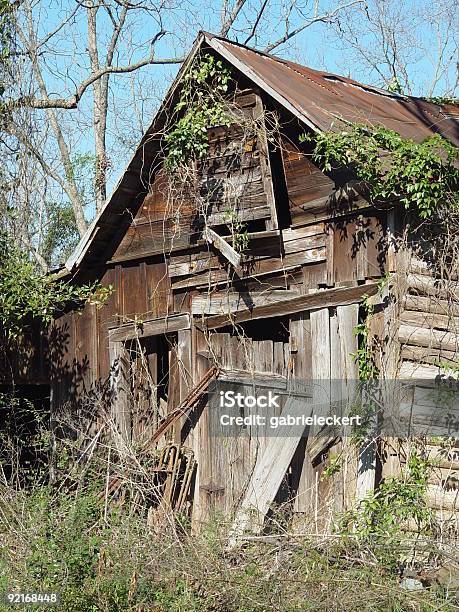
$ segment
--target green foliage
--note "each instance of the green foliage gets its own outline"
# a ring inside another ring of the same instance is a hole
[[[457,189],[459,182],[459,171],[455,164],[459,159],[459,150],[437,134],[419,143],[404,138],[394,131],[381,127],[372,129],[362,125],[356,125],[343,132],[327,132],[312,136],[303,136],[302,141],[315,140],[313,159],[327,171],[340,167],[350,167],[354,169],[358,177],[367,184],[372,202],[395,204],[399,202],[407,208],[416,211],[423,220],[443,211],[459,212],[459,195]]]
[[[226,222],[230,228],[232,239],[232,245],[235,250],[240,253],[248,248],[249,240],[249,236],[246,223],[240,221],[236,210],[233,208],[227,207],[224,212]]]
[[[157,610],[161,612],[256,612],[266,610],[356,610],[365,602],[364,609],[377,611],[454,609],[457,599],[452,588],[440,592],[435,590],[413,593],[405,591],[399,586],[397,577],[375,559],[372,548],[367,550],[350,539],[326,540],[320,544],[307,538],[280,538],[280,542],[252,542],[233,552],[225,551],[227,526],[216,518],[203,527],[201,533],[191,536],[166,528],[158,533],[146,527],[143,517],[109,514],[105,518],[103,501],[91,489],[84,489],[75,494],[47,487],[25,494],[1,489],[0,506],[1,511],[0,584],[2,591],[57,591],[60,595],[59,611],[64,612],[119,612],[127,610]]]
[[[354,535],[364,542],[370,542],[380,545],[379,559],[392,566],[398,563],[401,552],[400,547],[403,541],[403,535],[407,528],[416,526],[417,533],[427,535],[432,533],[433,519],[432,511],[428,506],[426,500],[426,494],[430,463],[417,454],[411,453],[404,471],[400,476],[387,478],[376,490],[369,493],[355,508],[344,515],[339,526],[339,532]]]
[[[341,455],[337,455],[330,458],[328,466],[324,469],[321,475],[321,481],[331,477],[336,474],[340,472],[343,466],[344,462],[344,457]]]
[[[459,106],[459,98],[455,97],[445,96],[436,96],[432,97],[428,97],[422,98],[429,102],[440,105],[450,105]]]
[[[144,513],[133,512],[126,500],[113,494],[106,505],[107,466],[111,475],[124,476],[127,459],[112,451],[109,465],[105,450],[81,454],[79,445],[72,471],[51,485],[14,488],[0,483],[0,587],[1,591],[58,592],[60,596],[59,610],[63,612],[115,612],[129,610],[244,612],[263,610],[354,610],[363,599],[368,609],[380,611],[418,609],[421,600],[430,605],[424,609],[453,609],[457,601],[454,590],[410,593],[399,587],[398,579],[384,559],[378,560],[378,547],[383,539],[345,533],[345,538],[320,540],[304,538],[274,538],[273,542],[246,542],[241,548],[227,551],[228,524],[215,514],[195,535],[167,520],[149,527]],[[421,484],[406,494],[398,487],[399,497],[421,506],[424,476],[422,463],[409,462],[410,477]],[[287,514],[279,512],[272,516],[272,525],[283,525]],[[400,504],[387,494],[384,509],[392,500],[398,517],[407,515],[397,510]],[[58,463],[62,448],[59,442],[55,450]],[[272,563],[281,555],[282,563]]]
[[[359,380],[363,382],[376,379],[379,372],[375,362],[374,350],[370,334],[369,323],[374,311],[374,307],[370,299],[367,295],[362,298],[362,308],[365,313],[364,320],[354,328],[354,334],[358,339],[358,348],[356,352],[351,354],[358,366]]]
[[[79,286],[57,280],[51,276],[41,275],[25,253],[12,244],[5,236],[0,235],[0,325],[7,343],[17,340],[26,326],[33,319],[39,319],[43,325],[49,324],[57,312],[65,307],[69,302],[89,302],[99,306],[103,304],[112,291],[112,287],[102,287],[96,282]]]
[[[56,266],[68,257],[77,245],[80,238],[71,202],[65,201],[46,201],[46,223],[44,229],[44,236],[40,251],[44,258],[50,266]],[[88,152],[72,155],[70,167],[66,168],[66,176],[74,180],[78,188],[78,195],[87,219],[94,215],[93,205],[95,197],[94,184],[96,161],[94,154]]]
[[[184,77],[179,101],[175,108],[175,113],[181,115],[172,130],[166,134],[165,139],[167,150],[165,162],[166,169],[170,172],[193,159],[199,160],[205,156],[208,150],[208,143],[207,130],[210,126],[228,124],[228,118],[222,98],[227,93],[231,79],[230,70],[224,66],[222,61],[209,54],[205,54],[194,62]]]

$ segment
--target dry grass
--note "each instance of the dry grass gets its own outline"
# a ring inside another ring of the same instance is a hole
[[[295,610],[455,610],[459,604],[458,596],[448,588],[435,585],[418,592],[409,592],[400,587],[400,578],[379,563],[371,549],[361,547],[354,541],[337,537],[312,539],[282,535],[249,541],[236,550],[226,551],[227,524],[216,518],[197,535],[190,535],[187,526],[167,521],[159,528],[147,528],[145,516],[124,514],[122,510],[114,508],[106,515],[103,504],[89,484],[77,492],[66,492],[42,486],[28,491],[16,491],[6,486],[2,487],[0,506],[0,534],[2,541],[0,556],[0,591],[58,591],[61,596],[60,611],[170,610],[187,612],[193,610],[226,611]]]

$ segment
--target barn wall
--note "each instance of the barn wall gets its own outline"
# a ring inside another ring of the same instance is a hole
[[[459,534],[459,444],[457,438],[459,423],[459,405],[457,401],[457,365],[459,357],[459,312],[456,301],[458,278],[452,273],[450,280],[440,279],[430,263],[422,260],[409,249],[401,258],[400,267],[403,271],[403,292],[400,298],[397,333],[399,357],[397,374],[400,378],[413,381],[411,390],[401,407],[401,419],[410,418],[415,426],[428,432],[424,451],[434,465],[428,484],[428,499],[445,539]],[[445,390],[440,394],[434,390],[436,381],[449,381],[450,391]],[[405,444],[398,454],[400,467],[405,465],[409,450]],[[449,428],[451,437],[447,437]]]
[[[236,272],[218,249],[202,240],[202,212],[192,198],[170,199],[165,174],[158,168],[150,189],[124,236],[109,246],[110,257],[101,263],[100,282],[115,289],[102,309],[88,304],[82,310],[65,313],[56,320],[50,338],[54,405],[59,407],[68,402],[75,406],[108,382],[114,358],[113,332],[125,329],[135,320],[135,337],[123,344],[129,366],[128,383],[134,387],[129,403],[129,422],[124,422],[126,436],[148,441],[160,420],[173,411],[215,362],[226,371],[261,373],[288,379],[356,379],[358,375],[352,354],[358,347],[353,331],[359,320],[359,304],[364,288],[350,304],[337,301],[292,313],[283,306],[290,300],[336,289],[370,286],[392,268],[387,241],[387,213],[372,208],[352,186],[345,189],[318,169],[298,143],[282,137],[275,151],[262,137],[252,143],[243,154],[242,163],[234,166],[234,151],[241,136],[236,127],[213,129],[209,135],[209,159],[201,164],[202,189],[214,189],[207,222],[231,244],[226,210],[230,193],[238,192],[236,213],[248,223],[248,245]],[[209,433],[209,409],[207,405],[189,419],[183,418],[174,426],[173,438],[193,450],[198,465],[195,479],[193,520],[198,524],[216,510],[229,515],[245,495],[256,462],[266,448],[267,440],[249,436],[223,441]],[[349,507],[357,493],[358,458],[345,441],[332,436],[301,440],[286,473],[282,490],[289,490],[299,529],[304,523],[318,531],[329,529],[335,513]],[[408,292],[400,330],[402,371],[406,371],[414,354],[430,365],[440,348],[403,337],[407,327],[420,324],[419,308],[443,331],[450,329],[442,314]],[[164,326],[177,315],[190,315],[190,325],[155,335],[144,334],[142,324],[152,322]],[[258,116],[261,100],[253,90],[241,100],[241,107],[250,116]],[[272,309],[263,318],[232,325],[234,313],[253,313],[265,308]],[[324,470],[338,456],[347,457],[339,473],[324,479]],[[442,342],[442,356],[454,359],[456,348]],[[383,313],[378,320],[382,331],[388,323]],[[215,325],[207,330],[205,322],[212,317]]]

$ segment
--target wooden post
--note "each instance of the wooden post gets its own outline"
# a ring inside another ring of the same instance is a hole
[[[311,329],[308,313],[299,313],[292,316],[290,320],[290,330],[291,348],[296,350],[291,357],[293,361],[293,372],[295,380],[300,381],[310,380],[311,376]],[[310,521],[310,514],[313,508],[314,500],[315,478],[315,474],[308,448],[307,439],[298,448],[298,459],[294,464],[294,468],[299,469],[296,495],[294,503],[294,511],[300,514],[296,522],[299,530],[303,528],[301,516],[305,517],[308,522]]]
[[[336,310],[340,349],[339,355],[332,357],[332,362],[339,360],[342,380],[345,385],[348,403],[352,400],[356,391],[358,376],[358,368],[353,355],[357,350],[358,342],[354,330],[358,323],[359,304],[354,304],[345,306],[338,306]],[[344,510],[349,509],[354,502],[356,489],[357,467],[357,451],[349,438],[343,438],[343,450],[346,462],[343,469],[343,500]]]
[[[129,371],[130,357],[124,342],[109,340],[109,350],[111,367],[110,372],[110,383],[112,394],[111,414],[118,433],[123,443],[126,444],[130,442],[132,425],[131,420],[131,408],[130,401],[131,397],[130,388]]]
[[[197,464],[193,502],[192,525],[193,532],[199,531],[201,526],[208,516],[208,499],[209,495],[206,491],[205,486],[207,482],[211,477],[211,467],[210,446],[208,417],[209,407],[206,405],[195,424],[193,432],[190,433],[190,438],[189,442],[192,447]],[[193,383],[196,384],[202,377],[209,368],[209,360],[198,353],[207,350],[207,341],[204,333],[195,326],[192,327],[193,357]]]

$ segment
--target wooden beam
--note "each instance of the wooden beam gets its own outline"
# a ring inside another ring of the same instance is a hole
[[[459,317],[455,316],[450,316],[447,314],[441,314],[422,311],[410,311],[406,310],[401,313],[400,321],[409,325],[424,328],[435,328],[455,332],[459,331]]]
[[[264,230],[256,232],[250,232],[246,234],[249,243],[254,241],[261,240],[276,238],[280,239],[281,235],[281,231],[277,229],[275,230]],[[219,237],[228,242],[232,240],[232,235],[225,235]],[[203,245],[207,244],[207,240],[201,239],[197,241],[197,245]],[[319,233],[318,231],[314,233]]]
[[[459,300],[459,282],[455,281],[448,281],[444,279],[436,279],[430,276],[410,273],[407,276],[407,280],[408,286],[425,295],[447,298],[449,296],[454,297],[456,301]]]
[[[408,345],[404,345],[401,350],[401,356],[403,360],[411,361],[420,363],[421,362],[434,365],[441,362],[450,363],[450,365],[456,364],[459,358],[459,352],[442,350],[437,348],[412,346]]]
[[[239,311],[229,314],[213,316],[196,320],[196,325],[202,329],[214,329],[231,324],[239,323],[244,321],[281,316],[322,308],[358,303],[364,295],[371,296],[378,292],[378,284],[373,282],[363,285],[317,291],[274,303]]]
[[[407,311],[423,312],[436,313],[447,316],[459,316],[459,304],[436,298],[414,295],[407,295],[404,300],[404,306]]]
[[[233,266],[235,268],[239,268],[241,261],[241,257],[231,245],[227,242],[213,230],[209,227],[206,227],[203,234],[208,243],[212,244]]]
[[[129,377],[130,361],[130,357],[123,342],[113,341],[109,341],[110,369],[110,386],[112,395],[111,408],[111,415],[116,427],[121,441],[121,445],[119,439],[115,438],[115,443],[121,451],[123,444],[129,443],[131,436],[132,423],[131,406],[130,381]]]
[[[442,368],[436,365],[425,364],[421,364],[414,362],[404,361],[401,365],[399,371],[399,379],[412,379],[416,380],[420,379],[433,382],[434,383],[441,377],[458,379],[459,374],[452,370]]]
[[[287,391],[288,380],[285,376],[272,372],[261,372],[226,368],[220,368],[219,376],[218,377],[220,381],[231,382],[238,384],[268,386],[273,389],[279,389],[285,392]]]
[[[455,352],[459,351],[459,334],[427,328],[421,328],[413,325],[401,324],[398,333],[399,341],[404,344],[432,348],[444,349],[448,351]]]
[[[191,311],[193,315],[222,315],[248,309],[276,303],[298,297],[299,292],[295,290],[273,289],[270,288],[263,291],[233,291],[227,292],[223,291],[210,294],[199,294],[193,297]]]
[[[291,425],[288,432],[283,430],[283,434],[268,439],[265,451],[257,461],[240,507],[237,512],[230,532],[229,543],[230,548],[235,546],[239,537],[248,529],[253,533],[257,533],[261,531],[266,513],[275,497],[284,476],[288,469],[302,436],[303,431],[298,436],[298,425]],[[287,399],[281,415],[305,415],[307,406],[303,398],[291,396]]]
[[[165,317],[133,322],[116,327],[109,330],[109,342],[119,342],[131,340],[140,337],[140,338],[174,332],[191,328],[191,320],[189,314],[176,314]]]

